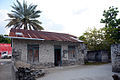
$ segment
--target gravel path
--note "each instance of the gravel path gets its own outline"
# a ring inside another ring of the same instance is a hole
[[[113,75],[112,70],[111,64],[105,64],[103,65],[98,65],[94,66],[96,65],[92,66],[94,65],[90,66],[82,65],[83,66],[78,66],[70,68],[65,68],[63,67],[59,68],[55,68],[48,70],[51,72],[49,73],[44,77],[37,79],[38,80],[112,80],[112,73]]]

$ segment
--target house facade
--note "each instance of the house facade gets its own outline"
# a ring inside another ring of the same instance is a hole
[[[30,30],[15,29],[11,29],[8,37],[11,38],[12,42],[13,55],[19,53],[18,56],[19,56],[19,60],[32,64],[38,64],[38,65],[51,67],[58,66],[63,66],[79,64],[84,64],[84,54],[86,53],[86,49],[84,44],[83,41],[76,39],[78,38],[72,35],[61,33],[50,32]]]

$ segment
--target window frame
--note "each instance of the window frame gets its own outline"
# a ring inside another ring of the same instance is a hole
[[[76,60],[76,46],[74,45],[68,45],[68,59],[72,60]],[[69,52],[72,51],[74,52]]]
[[[34,63],[39,62],[39,48],[39,44],[27,44],[27,62],[30,63]],[[37,52],[38,58],[37,56],[38,59],[36,61],[35,59],[35,55],[34,50],[38,50],[38,54]],[[31,58],[32,58],[30,61],[30,56],[29,53],[30,55],[29,51],[31,48],[32,52],[32,55],[31,53],[32,57]]]

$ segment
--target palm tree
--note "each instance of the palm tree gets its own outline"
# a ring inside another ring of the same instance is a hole
[[[41,16],[38,14],[42,12],[40,10],[36,10],[37,5],[31,5],[33,4],[27,5],[27,4],[24,0],[22,5],[18,0],[16,0],[17,4],[15,4],[11,7],[14,9],[10,11],[13,13],[8,13],[8,16],[11,18],[7,20],[11,21],[5,26],[9,28],[10,27],[12,27],[17,29],[21,29],[36,30],[43,30],[43,27],[40,26],[41,22],[36,19],[37,18]]]

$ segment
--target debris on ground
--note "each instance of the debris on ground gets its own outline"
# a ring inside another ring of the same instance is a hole
[[[37,80],[35,79],[43,76],[45,75],[45,74],[44,70],[39,70],[27,68],[19,67],[17,73],[16,71],[16,76],[18,80]]]
[[[21,61],[15,61],[15,64],[16,68],[22,67],[25,68],[30,68],[31,65],[28,63]]]

